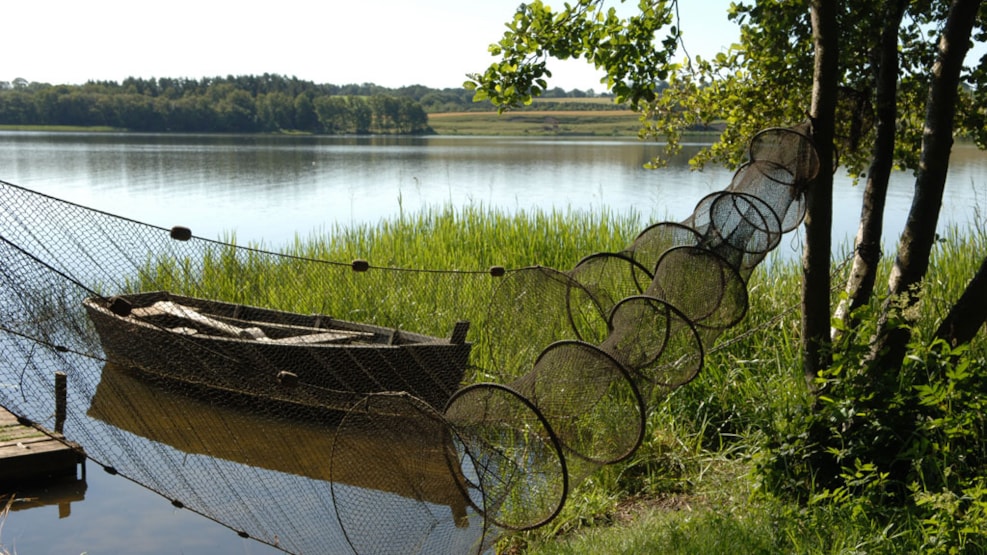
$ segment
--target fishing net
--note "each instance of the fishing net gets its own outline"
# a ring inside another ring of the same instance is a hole
[[[246,536],[293,553],[477,553],[486,551],[502,531],[531,529],[552,521],[563,507],[571,487],[601,466],[627,459],[642,443],[648,409],[663,394],[694,379],[702,369],[704,353],[723,331],[741,322],[748,308],[746,281],[755,267],[804,214],[803,190],[820,169],[805,127],[766,129],[751,140],[749,159],[724,190],[700,200],[688,219],[651,225],[620,253],[590,253],[570,269],[532,267],[461,270],[391,268],[361,260],[344,262],[285,254],[200,238],[184,227],[161,228],[77,205],[0,181],[0,404],[16,415],[79,445],[91,461]],[[68,379],[66,408],[61,412],[54,387],[59,374]]]

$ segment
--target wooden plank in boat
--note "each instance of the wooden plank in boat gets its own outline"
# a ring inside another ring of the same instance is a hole
[[[322,327],[304,326],[274,322],[268,322],[252,320],[246,320],[216,315],[212,315],[215,319],[236,325],[245,325],[249,327],[253,326],[266,328],[269,331],[274,330],[278,330],[290,332],[302,332],[296,335],[307,334],[316,334],[330,332],[346,336],[353,339],[363,339],[370,340],[375,334],[371,332],[340,329],[334,329],[330,327]],[[280,339],[272,338],[276,341]]]
[[[344,331],[343,330],[293,336],[276,339],[267,339],[268,342],[287,345],[317,344],[326,343],[337,343],[350,341],[356,339],[364,338],[374,335],[368,333]]]
[[[160,315],[168,315],[184,319],[189,321],[212,329],[226,336],[247,339],[265,339],[266,335],[260,329],[255,327],[243,328],[223,322],[202,314],[192,308],[169,301],[159,301],[148,307],[135,308],[131,312],[132,316],[143,318]]]

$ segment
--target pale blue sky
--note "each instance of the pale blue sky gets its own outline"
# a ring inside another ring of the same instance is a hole
[[[120,81],[127,77],[188,77],[275,73],[323,83],[339,84],[373,82],[388,87],[420,84],[436,88],[461,86],[467,73],[483,71],[492,60],[486,46],[498,40],[521,0],[283,0],[261,3],[221,0],[169,0],[163,3],[128,0],[7,0],[0,9],[5,24],[3,34],[7,49],[0,66],[0,82],[19,78],[56,84],[103,80]],[[737,28],[725,18],[729,0],[682,0],[681,13],[689,53],[711,55],[737,39]],[[597,72],[583,61],[551,66],[555,74],[550,86],[602,90]]]
[[[121,81],[127,77],[191,77],[275,73],[323,83],[342,84],[372,82],[389,87],[420,84],[435,88],[460,87],[467,73],[483,71],[493,59],[486,50],[489,44],[498,41],[521,0],[276,0],[268,3],[222,0],[170,0],[154,2],[127,0],[4,0],[1,8],[5,54],[0,62],[0,82],[19,78],[56,84],[103,80]],[[738,29],[725,15],[731,0],[680,0],[680,12],[687,49],[693,55],[711,56],[737,40]],[[603,91],[599,73],[582,60],[550,65],[555,74],[549,86]],[[610,0],[609,4],[631,11],[637,5],[633,0]],[[982,43],[974,48],[977,58],[987,50]],[[564,0],[547,0],[548,5],[561,5]]]

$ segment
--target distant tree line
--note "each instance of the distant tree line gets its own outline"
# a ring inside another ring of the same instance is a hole
[[[147,79],[129,78],[121,82],[95,81],[80,85],[54,85],[26,82],[22,79],[0,84],[0,124],[39,125],[106,126],[137,131],[164,132],[257,132],[298,131],[318,133],[390,133],[411,134],[428,132],[427,114],[420,103],[410,98],[391,95],[373,86],[348,88],[325,85],[265,73],[261,76],[235,76],[199,79]]]
[[[105,126],[144,132],[263,132],[295,131],[325,134],[421,134],[430,132],[427,114],[432,112],[492,110],[490,103],[473,103],[473,92],[465,89],[434,89],[418,86],[389,89],[372,84],[344,85],[319,84],[281,75],[265,74],[196,79],[180,78],[129,78],[120,83],[109,81],[91,81],[81,85],[55,85],[33,82],[20,78],[10,82],[0,81],[0,124],[33,125]],[[555,98],[592,96],[592,91],[567,93],[558,88],[545,96]],[[581,109],[574,104],[565,103],[565,109]],[[540,104],[539,109],[551,109],[549,104]],[[594,109],[607,108],[598,104]]]

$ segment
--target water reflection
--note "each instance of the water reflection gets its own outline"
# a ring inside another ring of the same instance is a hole
[[[191,455],[201,455],[324,481],[334,480],[351,486],[374,489],[449,507],[454,514],[466,515],[466,504],[444,459],[428,459],[423,469],[424,488],[418,489],[392,476],[376,476],[367,467],[389,458],[410,456],[417,447],[421,437],[431,431],[407,426],[393,436],[404,444],[384,443],[374,436],[376,429],[362,430],[352,425],[344,429],[348,437],[337,439],[351,445],[358,444],[364,460],[352,460],[339,465],[331,476],[329,461],[336,439],[336,428],[245,411],[199,399],[150,383],[124,368],[108,363],[105,367],[87,413],[91,417],[141,437],[165,444]],[[343,455],[351,459],[354,452]]]
[[[199,399],[148,382],[119,367],[107,363],[86,414],[117,429],[110,442],[100,438],[86,448],[95,456],[107,458],[120,472],[137,478],[176,502],[251,533],[260,540],[296,552],[337,552],[352,546],[375,546],[374,552],[413,553],[463,553],[477,550],[485,532],[482,520],[468,504],[443,448],[452,448],[435,442],[443,432],[420,419],[389,425],[385,438],[380,427],[305,422],[285,419],[217,404],[217,398]],[[387,515],[386,525],[367,511]]]
[[[57,508],[57,514],[59,519],[71,517],[72,504],[84,501],[88,485],[85,476],[63,478],[45,483],[38,483],[12,488],[4,488],[10,491],[5,495],[0,493],[0,501],[6,503],[11,495],[13,498],[9,505],[10,511],[18,511],[53,506]]]

